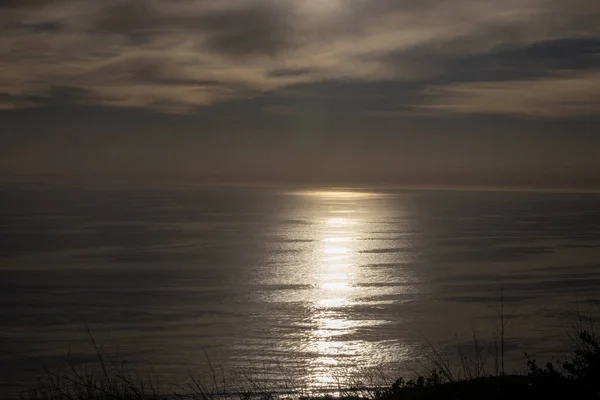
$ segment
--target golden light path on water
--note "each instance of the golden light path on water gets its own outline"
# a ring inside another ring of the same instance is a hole
[[[321,253],[316,272],[318,283],[318,297],[314,301],[315,310],[314,319],[318,328],[312,332],[311,343],[312,351],[320,355],[313,361],[317,366],[317,375],[312,378],[319,384],[324,385],[333,383],[334,377],[327,374],[320,373],[318,366],[329,365],[335,366],[339,361],[334,355],[341,355],[348,352],[343,341],[335,341],[335,336],[353,331],[353,321],[346,319],[344,314],[335,309],[351,304],[351,294],[354,289],[352,284],[356,274],[355,268],[353,242],[359,228],[359,221],[349,217],[339,218],[325,218],[321,243]],[[325,196],[340,198],[338,194],[327,193]]]
[[[361,320],[352,315],[352,307],[362,304],[360,300],[374,293],[360,283],[380,283],[388,278],[384,276],[367,276],[369,272],[360,267],[365,246],[365,239],[369,234],[368,226],[380,211],[371,200],[377,198],[378,194],[356,191],[326,190],[300,192],[299,194],[313,198],[319,205],[319,211],[315,216],[319,246],[315,249],[314,270],[315,291],[312,300],[312,323],[315,327],[310,334],[307,351],[315,356],[312,360],[308,380],[314,386],[323,388],[335,386],[339,383],[336,374],[345,375],[358,372],[356,363],[350,368],[347,361],[362,359],[372,353],[374,344],[360,337],[357,331],[362,328],[369,327],[387,322],[374,319]]]

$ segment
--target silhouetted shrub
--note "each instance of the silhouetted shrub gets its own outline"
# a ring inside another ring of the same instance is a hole
[[[588,330],[581,330],[575,337],[573,341],[573,356],[571,360],[557,360],[556,365],[552,362],[547,362],[545,367],[538,367],[536,360],[528,359],[527,364],[529,368],[529,376],[532,386],[538,391],[551,392],[554,399],[560,393],[566,395],[575,396],[579,398],[600,398],[600,346],[598,340],[593,333]]]

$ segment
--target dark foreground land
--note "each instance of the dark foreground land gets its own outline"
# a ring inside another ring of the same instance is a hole
[[[600,399],[597,385],[588,385],[584,383],[564,378],[531,379],[531,376],[508,375],[507,376],[478,378],[470,380],[432,384],[428,383],[418,383],[411,381],[401,385],[395,384],[390,387],[375,391],[368,395],[318,396],[285,396],[285,398],[296,398],[300,400],[355,400],[359,399],[388,400],[424,400],[443,399],[454,400],[463,399],[467,400],[486,399]],[[245,400],[255,399],[260,400],[273,400],[280,397],[276,394],[254,393],[245,393],[227,397],[218,394],[198,393],[183,394],[171,393],[158,393],[147,387],[127,388],[123,387],[116,390],[110,390],[88,387],[84,385],[76,390],[64,388],[51,392],[40,391],[32,394],[30,398],[39,399],[71,399],[84,400],[101,399],[132,400],[187,399],[212,400],[230,398]]]
[[[532,384],[526,376],[505,376],[503,377],[493,377],[481,378],[465,381],[447,383],[433,386],[415,387],[409,387],[389,392],[376,397],[381,400],[410,399],[506,399],[537,399],[596,398],[592,393],[588,393],[584,388],[572,383],[563,382],[559,383],[546,383]]]
[[[387,389],[375,397],[380,400],[397,400],[413,399],[417,400],[442,399],[468,399],[554,399],[593,399],[600,398],[596,389],[577,382],[565,379],[532,379],[528,376],[509,375],[497,377],[487,377],[455,382],[449,382],[441,384]]]

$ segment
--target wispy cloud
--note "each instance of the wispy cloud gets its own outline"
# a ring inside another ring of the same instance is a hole
[[[238,98],[246,98],[296,85],[334,80],[357,81],[396,80],[430,82],[443,77],[448,80],[461,75],[463,58],[484,56],[499,49],[515,49],[553,40],[600,37],[600,4],[594,0],[509,0],[501,2],[494,0],[407,0],[401,1],[379,0],[240,0],[222,1],[198,0],[109,0],[100,2],[88,0],[62,0],[24,1],[0,1],[0,108],[36,106],[56,97],[49,95],[55,87],[68,88],[79,95],[68,98],[79,103],[149,108],[172,113],[190,112],[198,107]],[[527,89],[541,84],[557,87],[566,77],[536,78],[537,67],[526,72],[535,80],[525,82],[487,83],[483,82],[449,85],[437,84],[427,92],[433,99],[426,108],[449,111],[467,110],[469,101],[481,101],[484,92],[498,99],[501,85],[512,88],[512,95],[524,95],[522,102],[531,103],[531,96],[526,96]],[[589,113],[590,105],[572,102],[560,115]],[[574,73],[573,77],[583,88],[585,78],[595,85],[595,73]],[[451,69],[440,68],[440,60],[455,60]]]
[[[429,99],[428,103],[414,107],[417,109],[451,113],[470,114],[491,114],[543,118],[555,118],[600,115],[600,70],[593,71],[564,73],[559,76],[520,81],[486,82],[478,82],[444,85],[427,88],[424,93]]]

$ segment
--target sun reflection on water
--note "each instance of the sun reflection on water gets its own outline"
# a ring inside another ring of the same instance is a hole
[[[293,268],[282,267],[289,282],[307,282],[310,288],[305,291],[285,292],[287,301],[302,303],[302,333],[292,345],[306,356],[302,377],[309,390],[335,390],[342,380],[358,376],[369,368],[378,367],[392,359],[396,360],[407,352],[405,346],[393,340],[380,340],[378,334],[389,330],[381,326],[391,323],[385,314],[380,312],[382,306],[397,301],[397,296],[405,292],[407,279],[405,270],[395,266],[409,261],[412,253],[405,253],[396,239],[389,240],[390,231],[408,229],[404,220],[390,222],[388,194],[382,193],[373,193],[357,190],[336,190],[330,189],[286,193],[304,197],[298,204],[298,220],[307,220],[307,224],[294,228],[310,241],[301,243],[302,251],[288,254],[284,260],[290,263]],[[395,203],[393,216],[399,215]],[[371,308],[378,309],[377,313],[368,312]]]
[[[317,356],[313,359],[310,379],[318,386],[326,387],[334,383],[333,369],[340,367],[341,359],[356,354],[360,349],[356,349],[356,341],[352,347],[347,340],[342,340],[341,337],[353,333],[360,322],[352,319],[349,308],[356,303],[355,294],[355,283],[357,272],[357,256],[356,240],[361,234],[361,222],[352,207],[354,200],[368,198],[368,193],[322,191],[309,193],[330,200],[335,200],[335,204],[343,207],[344,217],[339,216],[340,207],[329,207],[319,221],[320,247],[316,261],[317,292],[313,301],[313,312],[312,321],[315,327],[311,333],[309,350]]]

